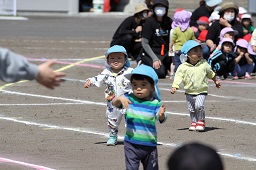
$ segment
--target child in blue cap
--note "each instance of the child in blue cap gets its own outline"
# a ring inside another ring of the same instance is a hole
[[[124,145],[125,159],[126,169],[139,169],[140,162],[142,162],[144,169],[158,170],[157,136],[155,121],[159,121],[161,123],[165,122],[166,118],[165,109],[164,105],[161,102],[161,98],[158,87],[157,88],[158,77],[153,68],[149,66],[142,64],[134,69],[132,73],[124,75],[130,80],[132,87],[132,93],[127,93],[117,98],[112,101],[113,105],[120,108],[126,108],[125,116],[126,120],[126,134],[124,140]]]
[[[118,109],[111,104],[113,98],[120,96],[127,92],[131,91],[130,81],[123,76],[128,73],[129,73],[133,70],[130,66],[127,53],[124,47],[119,45],[115,45],[110,47],[105,55],[106,57],[106,68],[98,75],[91,78],[87,78],[83,88],[88,88],[93,85],[93,86],[100,87],[104,83],[106,87],[105,94],[105,98],[107,99],[107,103],[106,116],[108,121],[108,125],[110,133],[110,136],[107,142],[107,146],[113,146],[117,144],[118,128],[122,119],[122,115],[124,114],[124,110]]]
[[[202,58],[202,50],[201,45],[197,42],[193,40],[189,40],[183,45],[181,50],[182,54],[180,57],[182,63],[179,67],[177,71],[172,85],[171,92],[173,95],[179,87],[180,89],[180,85],[183,81],[187,103],[187,104],[191,119],[191,125],[189,129],[191,131],[205,131],[205,115],[204,104],[208,90],[208,82],[207,78],[212,79],[216,85],[217,88],[220,88],[220,83],[215,74],[212,70],[210,65],[208,64],[206,60]]]

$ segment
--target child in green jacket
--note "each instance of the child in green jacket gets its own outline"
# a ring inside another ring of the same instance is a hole
[[[216,77],[215,73],[212,71],[211,67],[206,60],[202,58],[202,50],[200,44],[194,40],[188,40],[182,47],[181,51],[182,55],[180,57],[182,63],[179,67],[177,71],[172,85],[171,92],[173,95],[179,87],[183,81],[186,96],[187,104],[191,119],[191,125],[189,129],[191,131],[205,131],[205,117],[204,104],[208,90],[208,82],[207,78],[212,79],[216,85],[217,88],[220,88],[220,83]]]

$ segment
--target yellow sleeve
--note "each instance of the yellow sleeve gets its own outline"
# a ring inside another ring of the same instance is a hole
[[[172,86],[173,87],[179,89],[179,87],[183,80],[184,75],[183,74],[183,69],[182,65],[184,64],[181,64],[178,68],[175,74],[174,79]]]

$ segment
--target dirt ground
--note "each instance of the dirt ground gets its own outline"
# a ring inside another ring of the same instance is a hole
[[[57,70],[61,70],[67,73],[66,82],[54,90],[49,90],[41,86],[34,81],[28,81],[10,84],[0,83],[0,132],[0,170],[21,170],[40,169],[74,170],[125,169],[123,147],[124,119],[120,126],[119,141],[117,146],[113,147],[105,146],[108,135],[105,114],[106,107],[103,93],[104,87],[83,89],[83,81],[87,78],[96,75],[104,68],[104,59],[102,55],[106,52],[113,34],[118,25],[127,16],[116,16],[85,16],[81,17],[45,16],[38,17],[32,16],[27,16],[28,20],[18,20],[9,21],[0,20],[0,46],[8,48],[27,57],[32,62],[39,64],[48,59],[57,59],[57,64],[53,67]],[[217,90],[211,81],[209,83],[210,87],[208,96],[205,103],[206,115],[206,132],[201,133],[188,131],[190,120],[187,112],[183,88],[172,96],[169,92],[172,80],[168,78],[159,80],[159,85],[163,102],[167,108],[168,118],[164,124],[157,124],[159,145],[158,146],[160,170],[167,170],[166,163],[167,159],[174,149],[187,142],[196,141],[202,142],[216,148],[224,161],[226,170],[256,170],[256,140],[255,136],[256,116],[256,79],[251,80],[221,81],[222,87]],[[132,60],[132,67],[136,66]]]

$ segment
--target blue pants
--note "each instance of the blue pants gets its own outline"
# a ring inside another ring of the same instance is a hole
[[[175,51],[174,57],[174,61],[175,69],[174,67],[174,72],[175,74],[178,68],[181,63],[180,59],[181,51]]]
[[[253,72],[255,64],[253,63],[251,64],[246,64],[242,66],[241,66],[238,64],[236,64],[234,72],[234,75],[241,77],[241,76],[245,76],[245,73],[248,72],[250,74]]]
[[[133,144],[129,142],[125,141],[124,140],[124,144],[125,160],[126,170],[139,170],[140,161],[143,165],[143,169],[146,170],[157,170],[159,169],[158,164],[158,158],[157,147],[153,147],[140,145]]]

